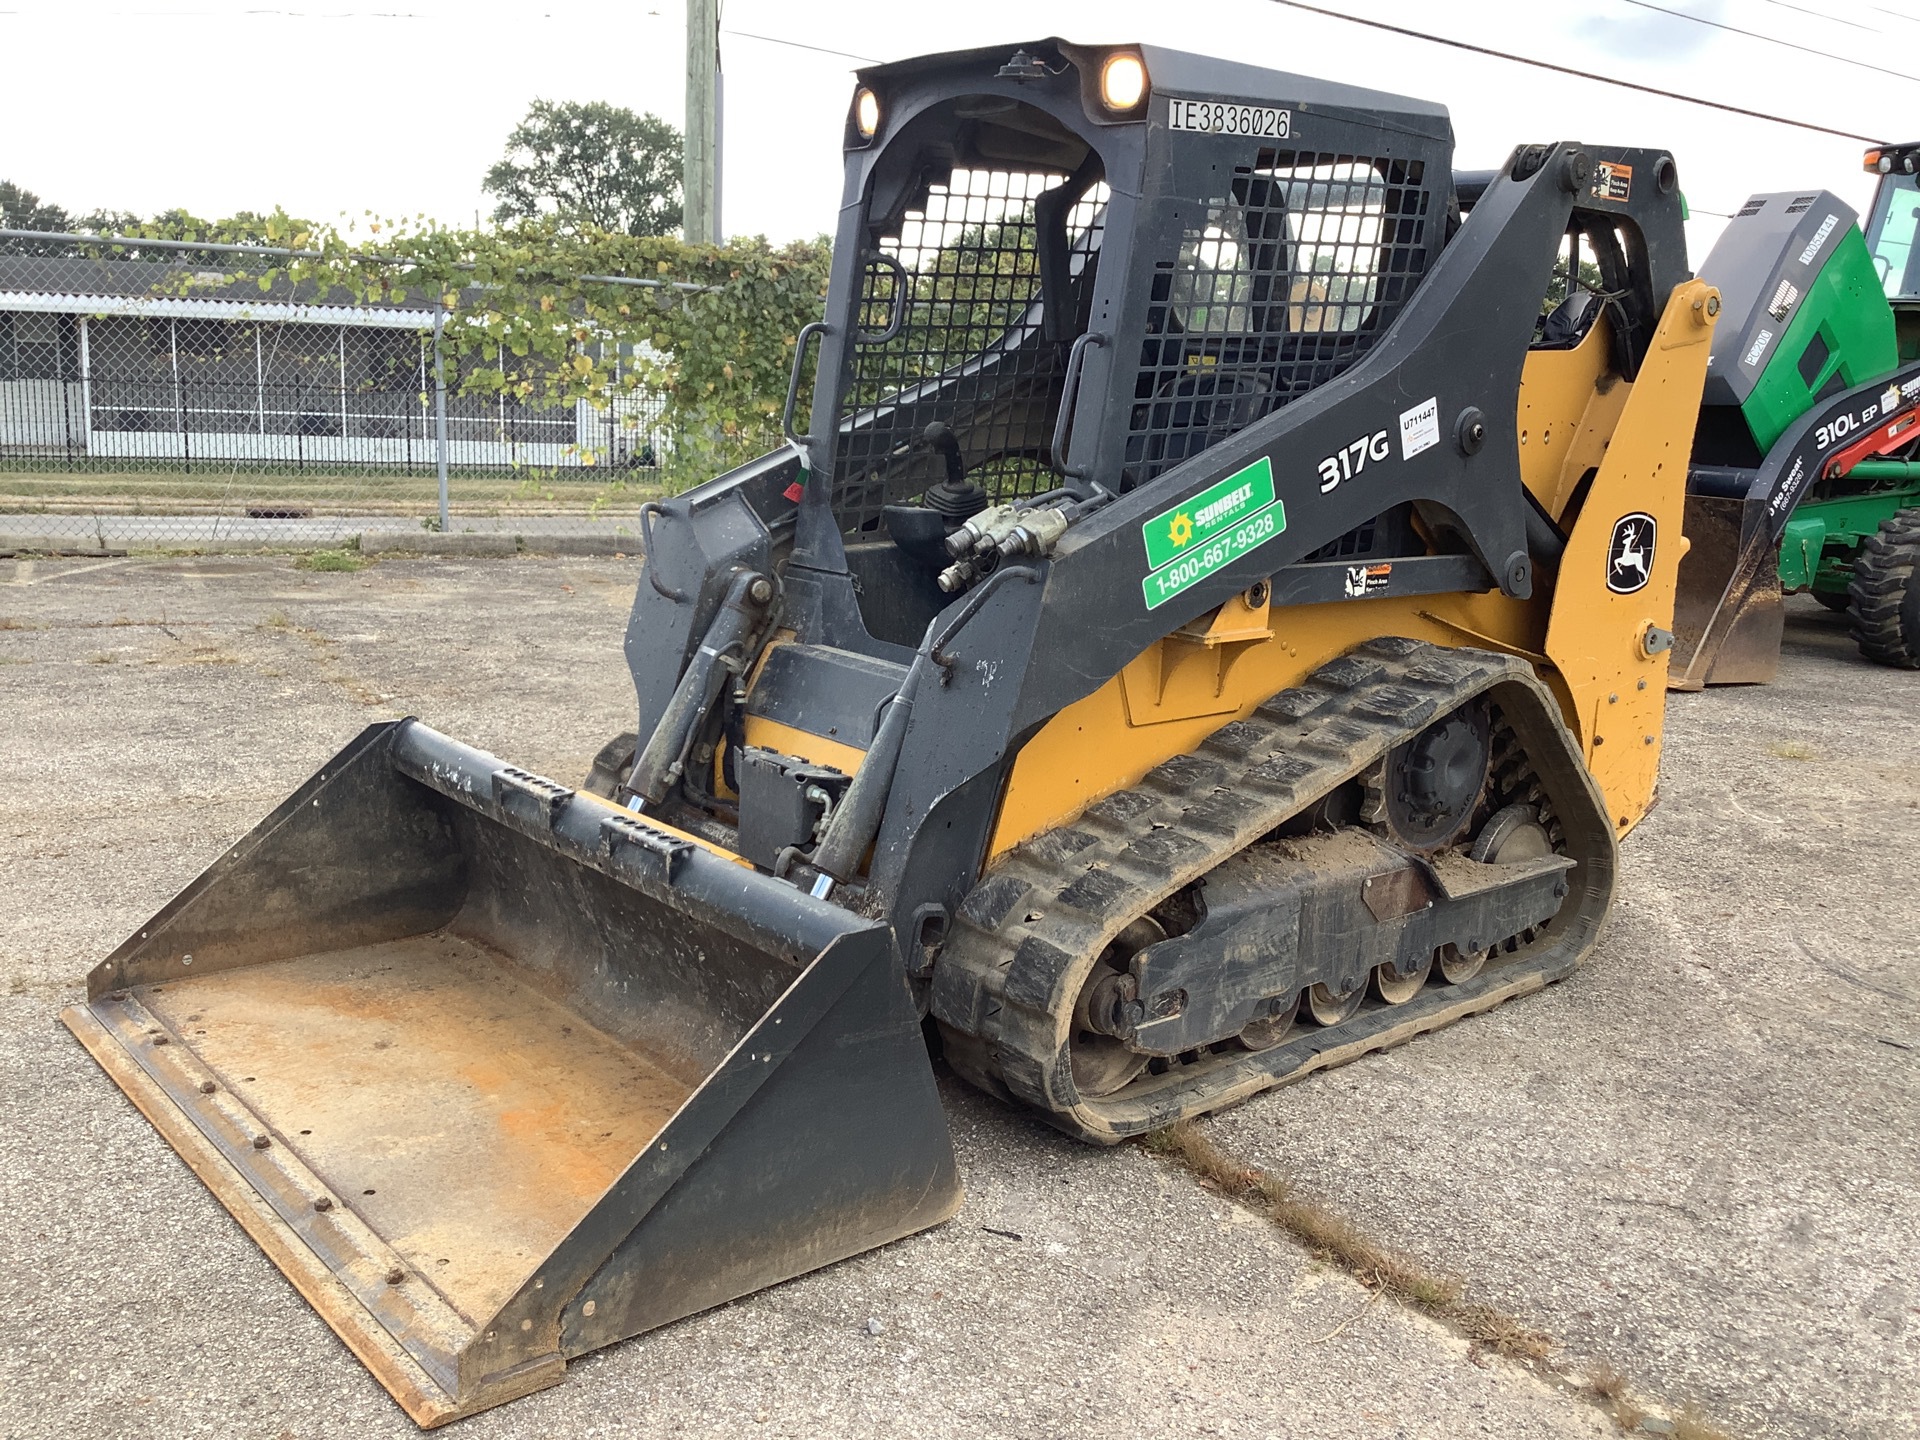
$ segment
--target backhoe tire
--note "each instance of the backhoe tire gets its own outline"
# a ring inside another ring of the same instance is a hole
[[[1920,508],[1907,508],[1883,521],[1876,534],[1866,539],[1854,563],[1849,591],[1853,633],[1863,656],[1878,663],[1905,669],[1920,669]]]

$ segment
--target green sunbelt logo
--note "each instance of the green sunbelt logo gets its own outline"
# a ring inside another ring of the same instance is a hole
[[[1154,608],[1286,529],[1284,506],[1276,500],[1270,460],[1266,456],[1144,523],[1141,532],[1150,573],[1142,580],[1146,608]]]

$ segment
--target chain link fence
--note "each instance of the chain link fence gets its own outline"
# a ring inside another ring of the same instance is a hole
[[[441,531],[517,536],[628,536],[671,441],[662,423],[665,395],[617,387],[600,400],[540,405],[501,395],[463,395],[459,364],[435,364],[441,312],[431,304],[365,303],[295,287],[273,270],[278,251],[0,231],[0,551],[341,546],[366,533]],[[637,357],[624,352],[613,362],[616,379]]]

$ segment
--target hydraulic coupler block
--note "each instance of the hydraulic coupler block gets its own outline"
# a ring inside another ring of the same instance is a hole
[[[942,571],[937,582],[944,593],[958,593],[994,571],[1002,561],[1022,556],[1047,555],[1070,524],[1066,511],[1055,507],[1022,508],[1012,505],[998,505],[978,513],[947,537],[946,548],[956,562]]]

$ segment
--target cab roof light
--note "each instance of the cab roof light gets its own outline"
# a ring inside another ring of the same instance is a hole
[[[1109,112],[1120,113],[1136,110],[1147,96],[1149,83],[1144,62],[1138,54],[1128,51],[1119,51],[1108,55],[1101,67],[1099,89],[1102,103]]]

